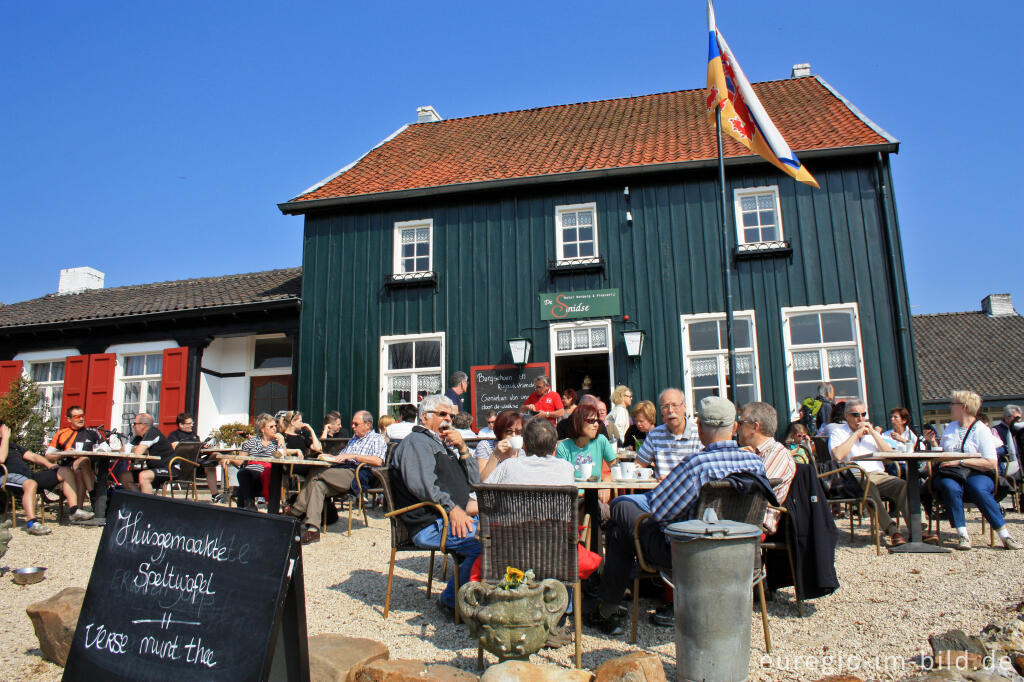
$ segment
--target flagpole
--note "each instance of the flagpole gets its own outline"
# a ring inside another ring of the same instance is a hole
[[[735,402],[736,385],[736,354],[733,327],[733,310],[731,278],[731,259],[729,251],[729,233],[726,222],[726,194],[722,134],[722,119],[721,114],[722,102],[716,106],[716,124],[718,159],[718,167],[720,194],[720,216],[721,238],[726,318],[726,328],[728,347],[729,380],[728,385],[728,399]]]

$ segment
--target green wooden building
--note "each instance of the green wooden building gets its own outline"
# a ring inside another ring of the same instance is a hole
[[[703,90],[694,90],[443,120],[430,106],[419,109],[419,122],[402,127],[358,160],[279,207],[284,213],[305,215],[297,406],[308,414],[365,408],[377,414],[445,387],[452,371],[511,364],[509,338],[531,340],[530,363],[546,363],[556,389],[579,388],[585,375],[605,400],[614,384],[628,384],[638,398],[653,399],[665,386],[683,387],[690,407],[706,394],[725,392],[728,373],[714,127],[704,119]],[[754,84],[767,112],[821,186],[819,190],[795,182],[727,138],[726,185],[738,356],[736,401],[762,399],[788,414],[824,380],[833,382],[839,396],[864,395],[878,424],[888,408],[906,404],[919,419],[918,391],[906,281],[889,160],[899,144],[817,75]],[[645,331],[641,355],[628,355],[624,331]]]

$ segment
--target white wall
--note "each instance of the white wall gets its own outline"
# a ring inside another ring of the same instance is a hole
[[[224,424],[232,422],[249,422],[249,392],[250,380],[248,376],[222,378],[201,372],[200,379],[199,410],[197,416],[198,434],[204,437]],[[251,336],[215,338],[204,351],[202,367],[220,373],[249,372],[252,363]]]

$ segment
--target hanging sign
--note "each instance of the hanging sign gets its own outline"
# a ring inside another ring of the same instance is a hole
[[[563,320],[585,318],[618,316],[621,312],[620,289],[604,289],[557,293],[539,293],[541,320]]]

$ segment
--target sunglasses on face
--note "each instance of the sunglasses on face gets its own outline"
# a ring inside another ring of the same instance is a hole
[[[867,412],[848,412],[847,414],[855,418],[863,418],[867,417]]]
[[[596,418],[588,418],[584,420],[586,424],[592,425],[596,425],[600,423],[600,419]]]

